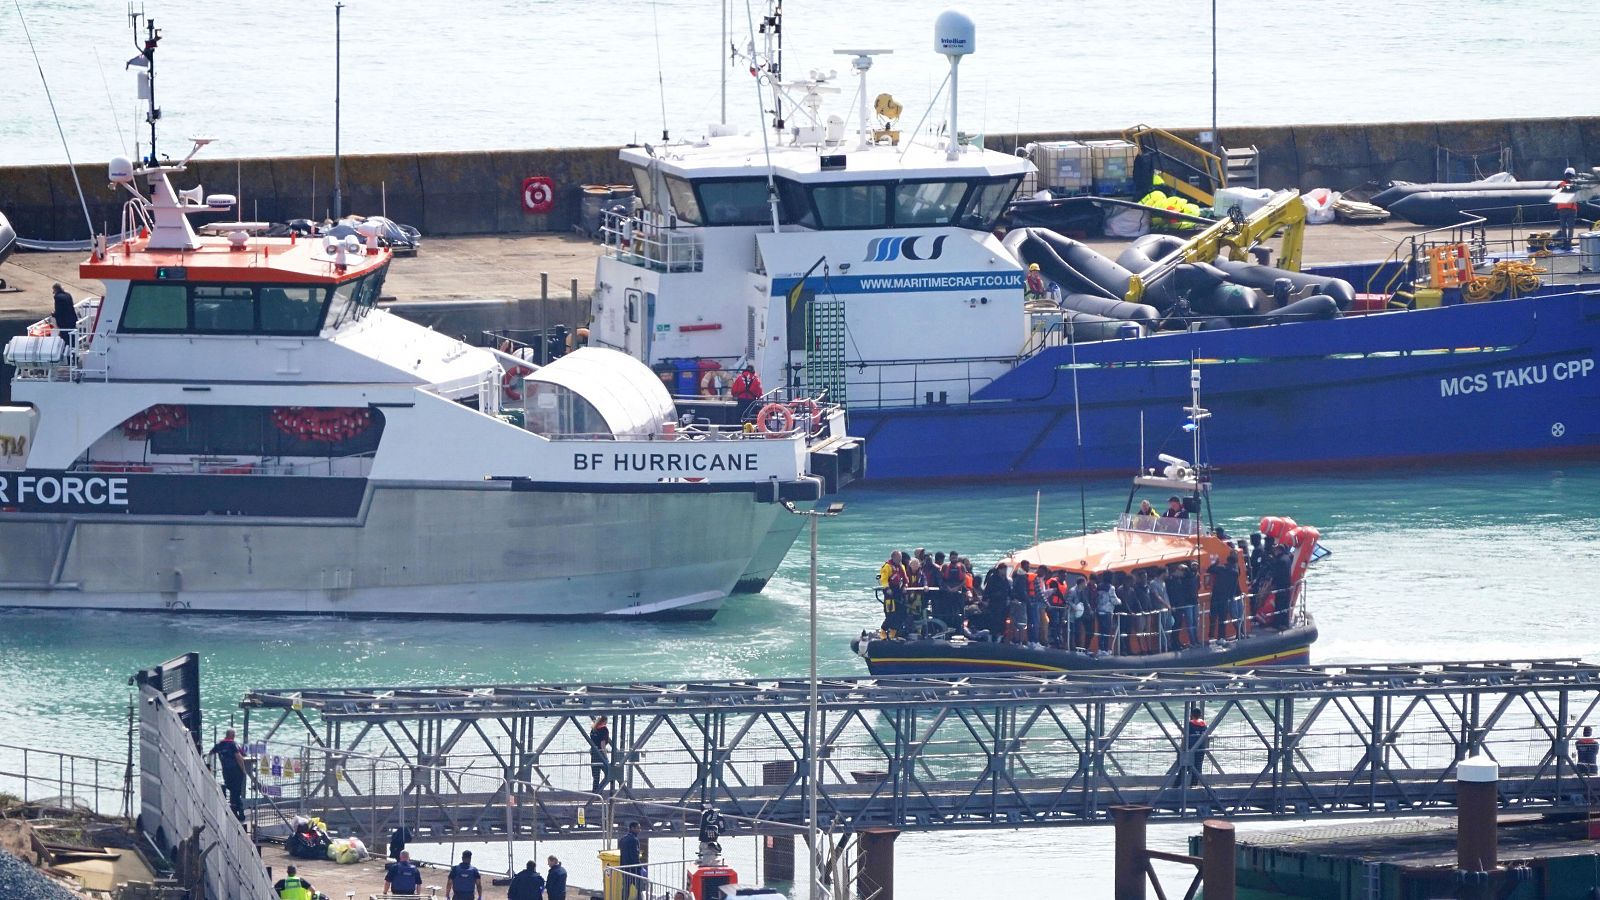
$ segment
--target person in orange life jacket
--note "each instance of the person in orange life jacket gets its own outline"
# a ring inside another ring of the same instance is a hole
[[[1592,726],[1585,725],[1582,731],[1582,735],[1576,742],[1576,770],[1578,774],[1587,775],[1597,775],[1597,761],[1600,761],[1600,745],[1593,736]]]
[[[746,365],[743,371],[733,379],[730,390],[731,397],[739,400],[752,401],[760,398],[764,393],[762,385],[753,365]]]
[[[1576,175],[1575,169],[1569,166],[1563,173],[1563,177],[1557,191],[1560,196],[1555,205],[1558,216],[1559,228],[1555,236],[1554,245],[1559,249],[1568,250],[1572,248],[1572,238],[1575,227],[1578,208],[1576,195],[1573,191],[1571,182]]]
[[[1037,263],[1030,263],[1025,277],[1025,300],[1043,300],[1048,294],[1048,288]]]
[[[1046,636],[1048,645],[1061,650],[1065,645],[1065,633],[1067,618],[1067,597],[1068,587],[1061,577],[1052,572],[1046,578],[1041,567],[1041,577],[1045,577],[1044,599],[1047,624]]]
[[[1020,623],[1019,643],[1038,644],[1039,640],[1037,624],[1040,616],[1042,599],[1039,595],[1040,586],[1038,576],[1030,561],[1022,560],[1012,572],[1012,589],[1013,599],[1023,604],[1023,617]]]
[[[908,575],[901,551],[893,551],[889,559],[880,569],[880,583],[884,590],[885,619],[882,627],[889,637],[899,637],[905,634],[908,624],[906,610],[905,589],[907,585]]]

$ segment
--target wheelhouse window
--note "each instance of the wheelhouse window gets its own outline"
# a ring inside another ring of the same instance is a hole
[[[360,278],[340,285],[334,289],[333,298],[329,308],[329,320],[334,327],[364,318],[375,306],[380,295],[387,270],[387,264]]]
[[[323,286],[203,284],[188,285],[151,283],[131,285],[118,329],[126,333],[310,335],[319,332],[329,303],[330,290]],[[339,287],[339,291],[350,306],[374,303],[382,282],[383,268]]]
[[[319,329],[328,291],[324,288],[274,286],[259,288],[259,299],[260,327],[262,332],[276,334],[315,334]]]
[[[883,183],[815,185],[810,189],[822,229],[840,229],[881,227],[887,224],[888,202],[888,185]]]
[[[693,225],[703,224],[702,212],[692,187],[689,182],[681,178],[668,175],[665,180],[673,209],[680,221]]]
[[[907,182],[897,185],[895,189],[894,220],[896,225],[947,225],[955,221],[967,192],[969,184],[965,181],[929,181],[925,182]]]
[[[817,217],[806,190],[800,183],[787,179],[777,179],[777,185],[784,210],[783,221],[799,225],[806,228],[817,228]]]
[[[646,207],[655,207],[656,201],[655,190],[656,186],[647,167],[635,165],[631,167],[634,182],[637,195]]]
[[[706,181],[698,183],[699,201],[706,225],[758,225],[770,223],[771,213],[768,201],[767,182],[765,178]]]
[[[989,230],[993,228],[996,221],[1012,198],[1020,179],[1015,177],[983,184],[976,189],[968,203],[968,209],[961,221],[962,227],[980,230]]]
[[[135,284],[130,288],[121,323],[121,330],[147,332],[181,332],[189,328],[187,288],[182,285],[160,284]]]
[[[255,329],[255,291],[249,287],[236,287],[200,285],[191,290],[194,331],[209,333],[247,333]]]

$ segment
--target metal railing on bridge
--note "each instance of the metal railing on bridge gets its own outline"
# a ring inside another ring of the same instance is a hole
[[[1518,811],[1580,810],[1593,777],[1576,766],[1573,744],[1582,726],[1600,720],[1600,665],[1569,659],[967,677],[829,678],[821,684],[819,827],[842,832],[877,826],[930,829],[1103,823],[1115,804],[1145,804],[1164,819],[1433,815],[1454,808],[1454,764],[1480,753],[1501,763],[1501,806]],[[491,837],[506,828],[533,838],[598,837],[603,818],[586,794],[602,794],[623,815],[645,819],[654,835],[684,830],[682,817],[651,815],[650,804],[742,815],[728,835],[805,823],[806,681],[753,679],[726,682],[348,688],[251,691],[244,700],[246,740],[305,744],[327,770],[348,754],[388,757],[398,770],[448,766],[463,777],[385,782],[318,777],[295,794],[296,811],[321,816],[334,827],[366,834],[373,809],[404,807],[418,838]],[[505,816],[507,779],[549,792],[537,815]],[[609,716],[612,745],[598,754],[588,745],[587,730],[599,715]]]

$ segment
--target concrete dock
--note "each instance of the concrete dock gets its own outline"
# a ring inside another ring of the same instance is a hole
[[[596,261],[602,246],[579,235],[544,233],[425,238],[418,256],[395,259],[384,291],[400,304],[487,300],[496,301],[529,300],[539,296],[541,272],[549,274],[549,292],[552,297],[568,298],[571,282],[576,279],[579,297],[587,297],[593,287]],[[0,266],[0,277],[19,291],[0,293],[0,320],[36,320],[51,313],[51,284],[60,282],[77,295],[99,294],[100,284],[78,279],[78,267],[86,254],[76,253],[17,253]],[[1404,238],[1423,229],[1408,222],[1391,222],[1378,225],[1327,225],[1307,227],[1303,260],[1306,265],[1385,259]],[[1126,241],[1114,238],[1094,238],[1087,243],[1112,255]],[[1491,238],[1512,236],[1513,228],[1489,228]]]

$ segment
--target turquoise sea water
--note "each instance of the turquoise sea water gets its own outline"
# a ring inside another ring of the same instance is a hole
[[[120,758],[129,673],[189,649],[202,652],[208,729],[224,726],[242,692],[253,687],[799,676],[805,672],[806,556],[801,542],[763,595],[734,599],[713,622],[696,624],[359,622],[286,618],[205,618],[93,613],[0,612],[0,683],[7,686],[0,727],[6,741]],[[1600,655],[1600,606],[1593,599],[1600,578],[1600,462],[1270,478],[1218,476],[1217,517],[1242,533],[1261,514],[1286,514],[1319,527],[1334,555],[1316,568],[1309,598],[1323,635],[1313,652],[1317,662]],[[892,548],[955,549],[983,563],[1033,540],[1035,489],[1027,484],[847,490],[845,514],[821,527],[819,593],[822,674],[861,674],[847,640],[877,620],[866,586],[883,556]],[[1094,896],[1109,894],[1111,835],[1103,829],[911,834],[900,839],[898,880],[920,897],[980,889],[983,873],[949,861],[971,851],[1004,870],[1018,889],[1049,886],[1068,872]],[[1073,533],[1082,519],[1076,486],[1041,485],[1040,537]],[[1109,481],[1085,485],[1086,519],[1097,528],[1122,508],[1126,483]],[[575,845],[563,851],[580,883],[594,883],[591,849]],[[1152,843],[1178,849],[1190,826],[1153,827]],[[750,871],[754,847],[734,847],[734,859]],[[1039,847],[1061,848],[1059,855],[1040,857]]]
[[[448,6],[421,0],[348,0],[343,13],[343,149],[345,153],[605,145],[658,138],[664,122],[675,137],[695,137],[721,116],[722,0],[481,0]],[[1465,0],[1445,6],[1423,0],[1320,0],[1314,3],[1218,0],[1219,116],[1222,125],[1590,115],[1597,96],[1575,35],[1593,11],[1586,0]],[[903,103],[907,130],[920,118],[945,76],[945,62],[931,51],[933,17],[949,4],[963,7],[979,25],[977,53],[962,64],[962,129],[987,133],[1129,126],[1141,122],[1172,127],[1205,126],[1211,119],[1211,9],[1207,0],[1087,0],[1062,5],[1010,0],[883,0],[843,5],[792,0],[786,4],[784,75],[799,81],[812,69],[840,71],[844,90],[825,109],[852,118],[854,82],[838,48],[888,48],[873,69],[869,91],[889,91]],[[219,3],[214,0],[141,0],[168,37],[157,58],[166,147],[176,155],[194,134],[221,139],[208,153],[218,157],[332,152],[335,2]],[[121,0],[20,0],[77,160],[105,160],[132,147],[133,86],[122,65],[134,53]],[[60,143],[14,6],[0,5],[0,164],[62,160]],[[760,120],[752,81],[736,74],[729,80],[728,121],[749,126]],[[764,2],[731,0],[731,42],[743,50],[750,41],[747,5],[759,16]]]

